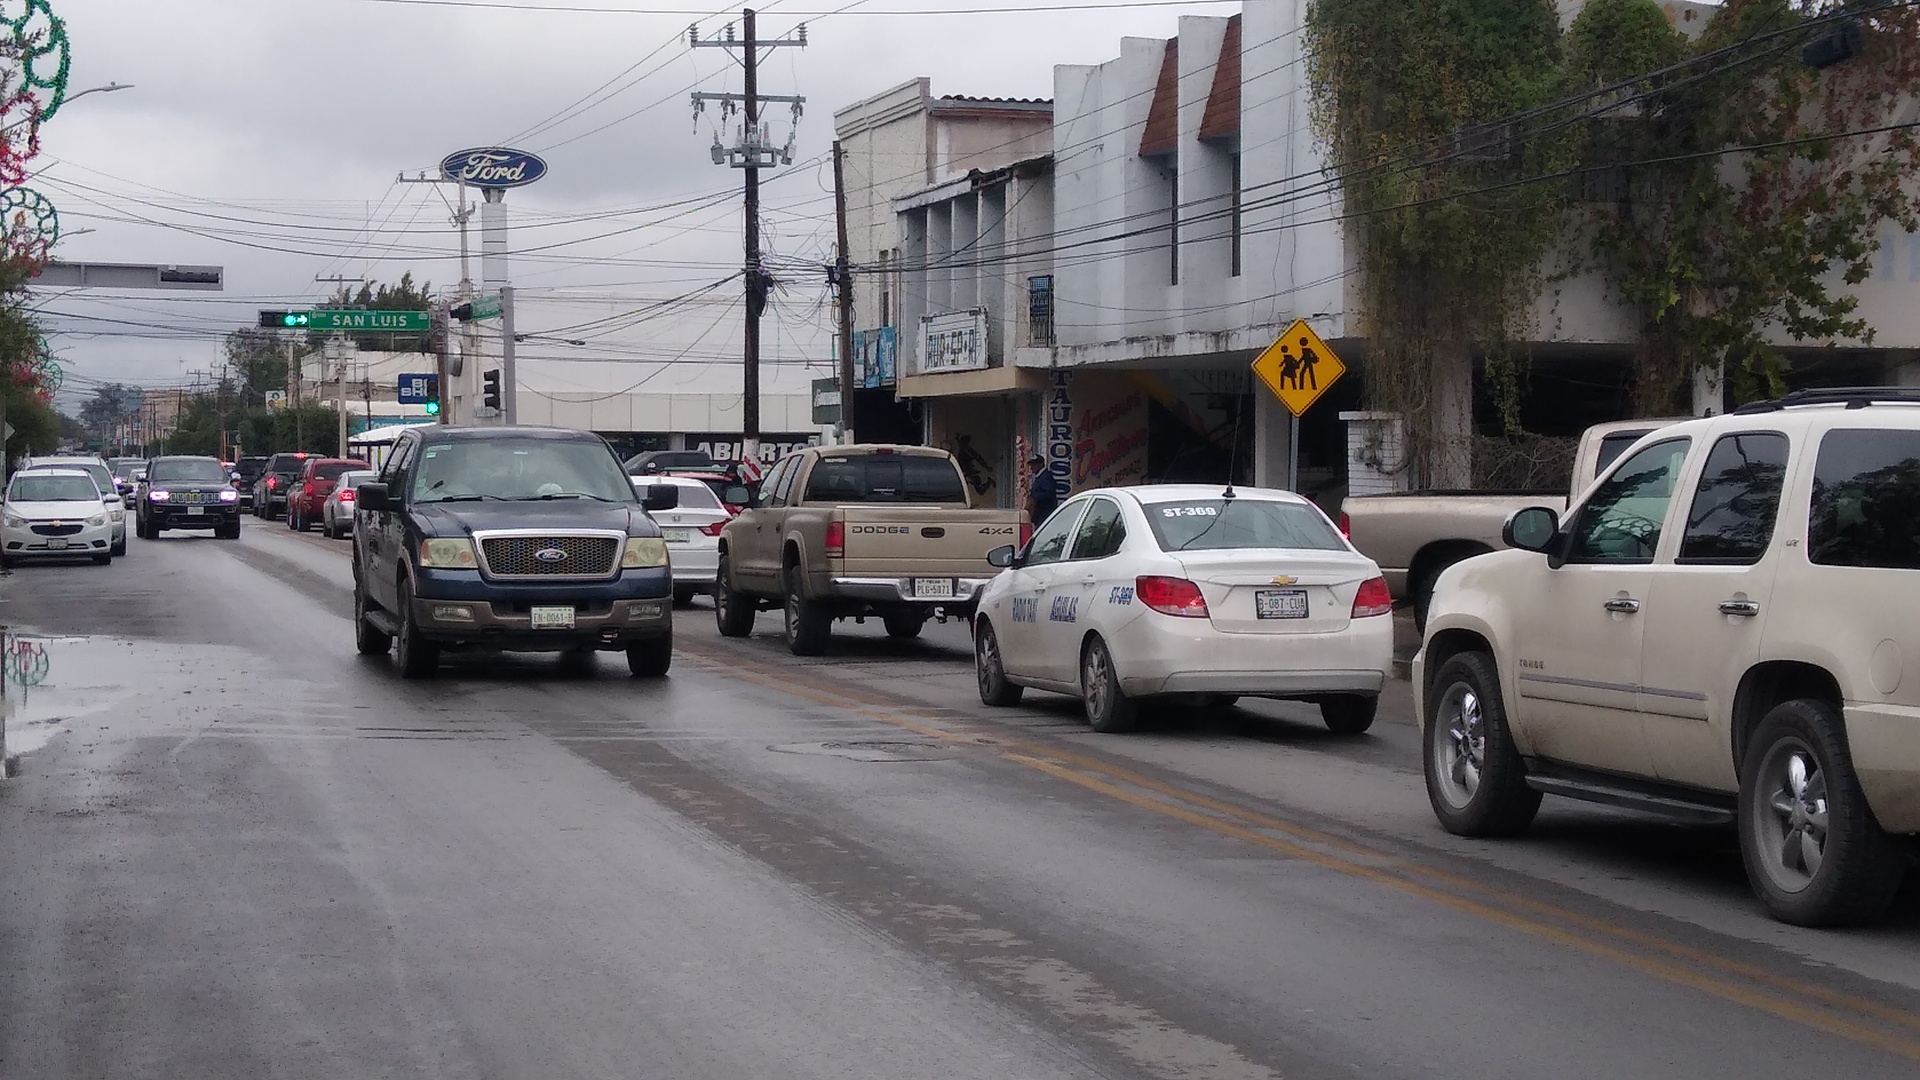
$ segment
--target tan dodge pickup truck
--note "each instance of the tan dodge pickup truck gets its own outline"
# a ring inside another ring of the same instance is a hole
[[[998,546],[1025,543],[1029,527],[1024,510],[974,509],[973,497],[954,458],[942,450],[913,446],[857,445],[812,448],[786,457],[767,474],[752,504],[721,531],[715,594],[718,629],[723,636],[747,637],[760,609],[783,608],[785,640],[795,655],[814,655],[825,649],[834,619],[880,617],[891,637],[914,638],[932,617],[971,618],[985,584],[999,572],[987,562],[987,553]]]
[[[1355,547],[1379,565],[1395,599],[1412,605],[1417,625],[1423,628],[1433,587],[1441,572],[1458,561],[1504,548],[1501,531],[1510,514],[1525,507],[1546,506],[1564,512],[1569,494],[1555,491],[1429,491],[1348,497],[1343,503],[1340,524]],[[1628,448],[1648,433],[1678,421],[1671,419],[1621,421],[1598,425],[1583,432],[1572,472],[1572,494],[1576,496]]]

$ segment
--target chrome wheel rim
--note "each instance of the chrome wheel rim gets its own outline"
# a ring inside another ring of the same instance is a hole
[[[725,624],[728,616],[729,594],[727,587],[725,572],[726,567],[723,563],[716,577],[716,582],[713,594],[717,623]]]
[[[790,641],[796,637],[799,620],[799,598],[790,592],[786,599],[784,610],[784,628],[786,635]]]
[[[1457,682],[1447,688],[1436,709],[1430,737],[1436,767],[1435,775],[1445,801],[1455,809],[1464,808],[1473,798],[1479,787],[1484,768],[1486,742],[1485,725],[1482,704],[1474,687],[1464,682]]]
[[[1756,853],[1765,873],[1784,892],[1799,892],[1810,886],[1823,865],[1830,820],[1827,778],[1810,746],[1795,737],[1776,742],[1769,750],[1757,774],[1756,796],[1750,809]]]
[[[997,641],[992,628],[988,625],[976,640],[976,672],[979,689],[983,697],[993,695],[1002,680],[1001,660],[997,648]]]
[[[1102,645],[1096,643],[1088,648],[1083,670],[1083,692],[1089,717],[1104,716],[1110,703],[1110,659]]]

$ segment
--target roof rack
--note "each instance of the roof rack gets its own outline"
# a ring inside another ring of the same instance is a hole
[[[1851,409],[1865,408],[1870,405],[1895,403],[1920,404],[1920,387],[1840,387],[1836,388],[1812,388],[1795,391],[1778,400],[1751,403],[1734,410],[1735,416],[1773,412],[1792,406],[1842,404]]]

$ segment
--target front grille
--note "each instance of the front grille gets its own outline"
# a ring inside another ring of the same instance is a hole
[[[493,577],[607,577],[613,573],[621,545],[615,538],[602,536],[499,536],[482,538],[481,543],[487,573]],[[536,559],[536,553],[556,550],[564,553],[564,558],[551,561]]]
[[[65,523],[57,525],[37,524],[31,526],[31,531],[38,535],[52,537],[72,536],[82,531],[83,525],[79,523]]]
[[[172,501],[179,504],[188,505],[202,505],[216,503],[220,501],[218,494],[213,492],[194,492],[190,491],[175,493]]]

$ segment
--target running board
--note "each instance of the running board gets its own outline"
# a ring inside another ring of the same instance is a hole
[[[1603,779],[1530,774],[1526,778],[1527,785],[1534,790],[1544,793],[1649,813],[1690,824],[1722,826],[1735,823],[1735,809],[1731,807],[1607,782]]]
[[[383,609],[369,609],[364,616],[366,621],[382,632],[391,636],[397,636],[401,630],[397,622],[390,613]]]

